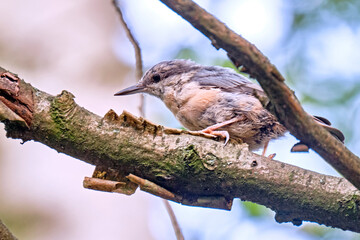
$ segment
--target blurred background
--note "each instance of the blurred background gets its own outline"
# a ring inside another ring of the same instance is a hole
[[[59,94],[63,88],[73,93],[78,104],[102,116],[111,108],[120,113],[125,109],[138,115],[139,96],[113,97],[116,91],[135,83],[134,58],[133,47],[127,39],[111,1],[81,0],[77,1],[63,0],[45,1],[0,0],[0,66],[16,73],[34,86],[53,95]],[[360,146],[356,138],[359,134],[359,123],[360,57],[360,0],[316,0],[312,1],[258,0],[199,0],[198,3],[259,48],[276,65],[309,113],[325,117],[345,133],[347,147],[356,154],[360,154]],[[55,151],[39,143],[29,142],[22,145],[20,140],[7,139],[0,123],[0,218],[19,239],[176,239],[168,216],[161,199],[139,191],[131,197],[88,190],[82,187],[83,176],[91,176],[94,167]],[[256,204],[235,200],[232,211],[189,207],[171,203],[186,239],[340,239],[360,239],[358,234],[309,223],[296,227],[289,223],[277,224],[272,211]],[[160,61],[176,58],[189,58],[203,64],[231,66],[224,51],[212,48],[209,40],[157,0],[119,0],[126,19],[141,46],[145,70]],[[268,153],[277,152],[276,160],[282,161],[321,173],[338,176],[337,172],[328,165],[312,150],[309,154],[289,153],[290,148],[297,140],[289,135],[270,144]],[[181,126],[159,100],[146,95],[146,117],[154,122],[173,127]]]

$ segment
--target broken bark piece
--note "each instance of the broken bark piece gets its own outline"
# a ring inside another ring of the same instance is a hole
[[[297,143],[291,148],[291,152],[309,152],[309,147],[305,144],[303,142],[299,142]]]
[[[32,115],[34,107],[33,104],[33,94],[32,87],[28,87],[31,85],[25,83],[18,78],[18,76],[0,67],[0,102],[2,102],[1,115],[5,114],[7,111],[6,116],[10,116],[14,119],[21,120],[18,122],[22,122],[21,118],[26,122],[26,126],[30,126],[32,121],[33,115]],[[9,111],[10,110],[15,114],[10,114]],[[15,115],[19,116],[20,118],[16,117]],[[5,109],[4,105],[7,107]]]
[[[84,188],[108,192],[122,193],[123,194],[130,195],[134,194],[137,188],[137,185],[135,185],[130,182],[126,183],[127,182],[120,182],[95,178],[85,177],[83,183]]]
[[[132,174],[129,174],[127,177],[130,181],[139,185],[141,190],[148,192],[152,194],[168,200],[171,200],[176,201],[176,197],[175,194],[174,194],[162,187],[148,180],[144,179]]]

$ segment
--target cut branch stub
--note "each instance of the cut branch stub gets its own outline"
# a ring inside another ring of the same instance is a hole
[[[230,210],[232,206],[232,200],[229,200],[222,196],[209,196],[199,197],[195,198],[193,197],[189,199],[183,196],[177,195],[154,183],[148,180],[139,177],[133,174],[130,174],[124,178],[124,176],[116,170],[97,166],[93,174],[93,178],[85,177],[83,183],[84,188],[101,191],[108,192],[119,193],[127,195],[131,195],[135,193],[135,192],[138,187],[142,190],[149,193],[159,197],[165,199],[180,203],[186,205],[203,207],[216,208],[221,209]]]
[[[10,121],[15,121],[29,127],[31,124],[33,116],[33,112],[34,106],[32,93],[32,87],[26,84],[18,78],[18,76],[0,67],[0,122],[6,119]]]

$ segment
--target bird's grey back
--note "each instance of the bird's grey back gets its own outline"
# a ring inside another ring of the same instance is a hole
[[[161,74],[164,79],[170,76],[179,75],[191,72],[193,73],[189,81],[197,82],[200,86],[218,88],[222,90],[227,92],[251,95],[258,97],[267,98],[267,97],[262,88],[257,84],[250,81],[249,79],[242,75],[237,73],[232,69],[223,67],[215,66],[206,66],[198,64],[190,60],[176,59],[177,60],[164,61],[159,63],[147,72],[150,75],[156,72],[157,73]]]
[[[219,88],[225,91],[235,93],[239,93],[251,95],[266,96],[264,92],[261,87],[257,84],[252,82],[247,78],[229,68],[226,68],[214,66],[203,66],[193,75],[192,80],[196,81],[202,86],[207,86]]]

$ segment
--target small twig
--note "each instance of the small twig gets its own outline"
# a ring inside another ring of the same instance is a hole
[[[143,67],[141,50],[140,46],[138,42],[135,38],[133,34],[127,24],[123,16],[121,9],[118,4],[116,0],[113,0],[113,4],[116,10],[119,15],[120,22],[121,22],[125,30],[127,36],[134,48],[135,53],[136,67],[136,77],[139,81],[140,80],[143,74]],[[144,117],[145,115],[145,106],[144,95],[140,93],[140,107],[139,105],[140,116]]]
[[[17,240],[17,239],[3,223],[0,219],[0,239],[3,240]]]
[[[183,235],[180,227],[177,220],[174,212],[171,206],[167,200],[163,199],[164,204],[169,215],[174,229],[177,240],[184,240],[184,236]]]
[[[168,201],[169,199],[172,200],[177,201],[176,196],[172,193],[165,189],[145,179],[143,179],[139,177],[132,174],[129,174],[127,177],[130,181],[139,185],[141,190],[145,191],[160,197],[163,198],[163,202],[165,206],[171,221],[177,240],[184,240],[183,233],[182,235],[181,229],[177,220],[174,212],[171,206]]]
[[[136,65],[136,76],[138,80],[140,80],[143,74],[143,68],[141,50],[140,46],[138,42],[135,38],[127,24],[124,18],[121,10],[119,6],[116,1],[117,0],[113,0],[113,4],[115,7],[119,15],[120,19],[120,21],[124,27],[125,30],[128,37],[134,48],[135,53]],[[184,239],[174,213],[171,207],[167,201],[168,200],[164,200],[164,203],[169,214],[177,239]],[[145,117],[145,102],[144,95],[140,93],[140,104],[139,108],[140,114],[141,117]]]
[[[129,174],[129,175],[125,177],[130,180],[132,182],[138,185],[139,185],[140,189],[147,192],[160,197],[164,199],[168,199],[176,201],[176,195],[166,189],[150,181],[139,177],[133,174]]]

